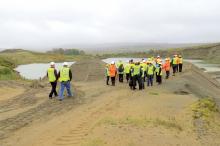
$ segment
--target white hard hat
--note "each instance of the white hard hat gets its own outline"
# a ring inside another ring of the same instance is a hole
[[[68,66],[68,64],[69,63],[65,62],[64,61],[63,66]]]
[[[53,62],[50,63],[51,66],[56,64]]]
[[[147,61],[145,60],[141,61],[144,63]]]
[[[160,55],[158,55],[157,58],[160,58]]]
[[[114,60],[113,62],[112,60],[111,64],[115,64]]]

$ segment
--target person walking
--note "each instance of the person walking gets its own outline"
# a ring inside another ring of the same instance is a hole
[[[60,83],[59,99],[61,102],[64,98],[64,96],[63,96],[65,88],[67,89],[67,93],[69,97],[72,97],[71,87],[71,83],[70,82],[72,79],[72,73],[69,67],[68,68],[68,64],[69,63],[65,62],[64,61],[63,66],[60,70],[58,74],[59,79]]]
[[[115,86],[115,81],[117,73],[117,69],[115,65],[115,63],[116,62],[112,61],[110,66],[109,67],[109,72],[112,84],[112,86]]]
[[[55,68],[55,64],[56,63],[52,62],[51,61],[50,66],[47,71],[47,76],[52,88],[51,87],[51,92],[49,94],[49,99],[52,99],[53,94],[55,97],[58,96],[56,89],[57,85],[57,80],[58,76],[57,71]]]
[[[158,84],[158,85],[162,84],[162,64],[163,63],[159,62],[157,67],[156,68],[156,72],[155,70],[156,74],[156,80]]]
[[[119,80],[119,82],[123,83],[124,70],[124,66],[123,63],[121,63],[118,68]]]
[[[170,61],[168,57],[167,59],[166,57],[165,62],[163,66],[164,71],[165,69],[166,75],[166,79],[168,79],[170,74]]]
[[[125,71],[124,69],[125,72],[127,83],[129,82],[130,74],[130,70],[131,66],[130,65],[130,61],[128,61],[128,62],[125,66]]]
[[[137,89],[136,88],[137,83],[138,81],[139,89],[140,90],[141,90],[140,75],[140,63],[138,62],[136,62],[134,67],[133,68],[133,74],[132,72],[133,76],[133,90]]]
[[[172,65],[173,71],[173,75],[174,77],[177,70],[177,62],[178,64],[177,60],[178,62],[177,58],[178,59],[177,55],[174,55],[174,56],[171,63]]]
[[[140,66],[140,83],[141,89],[145,89],[145,84],[144,86],[145,80],[144,82],[145,78],[145,70],[143,66]]]
[[[183,59],[181,55],[179,55],[179,72],[182,72],[183,63]]]
[[[149,85],[153,86],[153,79],[154,75],[155,67],[152,63],[152,61],[147,62],[149,63],[149,64],[146,71],[147,75],[147,86],[151,86]]]
[[[105,71],[106,81],[106,85],[109,85],[110,74],[109,71],[109,64],[106,64]]]

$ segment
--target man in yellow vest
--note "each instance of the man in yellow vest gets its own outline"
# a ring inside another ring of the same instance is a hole
[[[158,84],[159,86],[162,82],[162,64],[163,63],[159,62],[157,67],[156,68],[156,72],[155,70],[156,74],[156,81]]]
[[[173,75],[174,77],[177,70],[178,61],[178,57],[179,56],[175,55],[174,56],[171,63],[172,63],[173,73]]]
[[[179,72],[182,72],[183,63],[183,59],[181,55],[179,55]]]
[[[125,70],[123,71],[125,71],[127,83],[128,83],[130,76],[130,69],[131,67],[130,62],[129,60],[125,66]]]
[[[149,65],[148,64],[146,72],[147,76],[147,86],[151,86],[149,85],[153,86],[153,81],[155,69],[155,66],[154,66],[152,61],[148,61]]]
[[[49,94],[49,99],[52,99],[53,94],[55,95],[53,96],[58,96],[56,89],[57,83],[57,70],[55,68],[55,64],[56,63],[52,62],[51,61],[50,66],[47,71],[47,76],[52,88],[50,93]]]
[[[106,81],[106,85],[109,85],[109,81],[110,77],[109,66],[111,65],[107,64],[106,63],[105,71]]]
[[[64,91],[65,87],[67,89],[67,93],[69,97],[72,97],[71,87],[71,83],[70,82],[72,79],[72,73],[69,67],[68,68],[68,64],[69,63],[65,62],[64,61],[63,66],[60,70],[58,74],[59,80],[61,84],[60,85],[59,100],[62,101],[64,97],[63,96]]]

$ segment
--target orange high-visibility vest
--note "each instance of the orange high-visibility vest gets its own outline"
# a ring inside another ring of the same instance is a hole
[[[110,77],[115,77],[117,72],[116,66],[114,65],[110,65],[109,69],[109,73]]]
[[[170,71],[170,62],[168,61],[167,60],[163,66],[163,69],[166,71]]]

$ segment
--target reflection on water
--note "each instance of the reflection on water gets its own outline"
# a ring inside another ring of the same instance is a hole
[[[20,65],[16,68],[15,69],[16,71],[20,73],[20,75],[26,79],[32,79],[30,80],[38,79],[42,78],[46,76],[47,70],[50,65],[49,63],[33,63],[35,64]],[[56,69],[60,69],[59,68],[63,66],[61,65],[64,63],[56,63]],[[69,66],[70,66],[75,63],[73,62],[68,62]]]
[[[220,65],[216,64],[207,64],[203,62],[205,61],[199,60],[194,60],[186,59],[188,60],[184,60],[191,63],[197,66],[197,67],[205,70],[205,72],[220,72]]]

